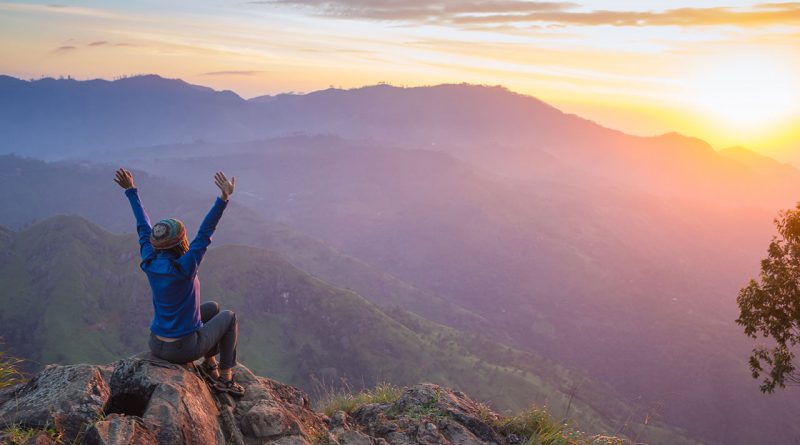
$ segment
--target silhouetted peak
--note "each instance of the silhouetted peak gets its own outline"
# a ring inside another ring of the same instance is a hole
[[[654,137],[653,140],[677,148],[682,147],[691,150],[705,151],[710,153],[714,151],[711,145],[707,142],[697,137],[689,136],[676,132],[669,132]]]
[[[768,169],[767,172],[772,172],[777,171],[776,169],[788,172],[797,172],[797,169],[789,164],[783,163],[771,157],[760,154],[742,146],[733,146],[718,151],[720,156],[739,162],[753,168]]]
[[[0,86],[11,85],[18,85],[22,84],[27,82],[26,81],[11,76],[0,74]]]

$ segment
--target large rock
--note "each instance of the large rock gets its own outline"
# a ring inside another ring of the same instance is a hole
[[[119,362],[114,369],[110,382],[111,395],[108,404],[107,413],[118,413],[142,418],[147,429],[154,432],[158,443],[207,444],[225,443],[225,438],[218,420],[219,414],[213,396],[205,383],[185,366],[173,364],[156,358],[147,353]]]
[[[323,417],[310,410],[308,396],[298,389],[272,380],[256,376],[246,367],[239,365],[234,370],[237,380],[245,389],[245,394],[236,401],[234,413],[247,444],[276,443],[290,445],[297,442],[307,443],[314,432],[327,430]]]
[[[374,440],[369,436],[365,434],[358,431],[352,430],[347,430],[339,432],[336,436],[336,439],[340,445],[374,445]]]
[[[350,424],[364,431],[377,442],[382,439],[393,445],[508,445],[508,440],[496,431],[491,424],[487,422],[480,406],[460,392],[447,389],[434,384],[424,383],[405,389],[402,395],[394,403],[368,404],[360,407],[354,411],[350,417]]]
[[[109,387],[105,380],[103,367],[83,364],[66,366],[52,365],[48,366],[27,383],[17,387],[7,400],[0,407],[0,422],[5,425],[17,424],[23,427],[43,428],[53,428],[62,433],[65,440],[71,442],[102,415],[104,407],[109,397]]]
[[[90,427],[87,431],[83,441],[84,445],[158,445],[156,437],[148,428],[140,417],[132,416],[121,416],[112,414],[109,418],[97,422]]]
[[[444,418],[452,419],[467,428],[470,432],[483,441],[491,443],[502,443],[506,440],[494,430],[493,426],[487,423],[482,414],[480,406],[460,392],[446,389],[434,384],[419,384],[407,390],[395,404],[395,408],[402,412],[405,409],[415,410],[419,407],[429,407],[442,413]]]
[[[310,409],[309,397],[300,390],[273,380],[257,376],[241,364],[235,368],[236,379],[247,391],[241,398],[213,393],[191,366],[172,364],[144,353],[106,366],[77,365],[69,366],[49,366],[26,384],[0,392],[0,424],[12,424],[63,433],[64,443],[83,443],[87,445],[167,445],[177,444],[228,445],[511,445],[510,441],[496,431],[489,419],[497,417],[461,393],[431,384],[421,384],[405,389],[398,399],[390,403],[366,404],[349,413],[337,412],[329,418]],[[53,442],[49,435],[41,432],[33,436],[36,444],[43,445]],[[0,444],[5,439],[0,431]]]

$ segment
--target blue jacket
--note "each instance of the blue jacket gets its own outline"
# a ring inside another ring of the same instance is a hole
[[[202,222],[195,238],[190,244],[188,252],[178,258],[167,251],[156,251],[150,243],[151,227],[149,218],[142,205],[136,188],[130,188],[124,191],[129,200],[136,220],[142,261],[140,265],[147,276],[152,290],[152,300],[154,308],[154,315],[150,330],[156,335],[168,338],[176,338],[190,334],[202,326],[199,308],[200,291],[197,270],[211,241],[211,237],[227,205],[227,201],[217,198],[213,206]]]

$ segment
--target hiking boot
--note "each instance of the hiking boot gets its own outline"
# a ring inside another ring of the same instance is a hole
[[[246,390],[242,386],[234,381],[232,376],[230,380],[223,378],[225,377],[220,376],[220,378],[214,380],[214,388],[219,391],[229,393],[236,396],[242,396]]]

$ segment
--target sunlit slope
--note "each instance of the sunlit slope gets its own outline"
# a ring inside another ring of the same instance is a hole
[[[536,401],[549,406],[555,413],[565,413],[569,398],[565,388],[577,388],[568,415],[578,418],[582,427],[589,430],[613,432],[621,428],[624,433],[668,437],[676,443],[689,443],[658,424],[646,426],[636,421],[624,427],[628,417],[645,418],[640,408],[625,404],[602,385],[529,354],[514,351],[473,335],[469,340],[460,333],[438,326],[398,309],[389,315],[355,293],[335,288],[294,267],[271,251],[243,246],[228,246],[210,250],[200,270],[203,300],[215,300],[240,314],[240,359],[256,372],[313,390],[317,381],[336,387],[345,381],[354,387],[386,381],[403,384],[430,380],[466,390],[505,409],[518,409]],[[0,278],[4,284],[0,296],[7,308],[0,315],[0,334],[12,352],[39,364],[111,361],[146,349],[147,331],[152,311],[148,283],[139,269],[135,237],[114,235],[78,217],[52,217],[18,233],[5,232],[0,240]]]

